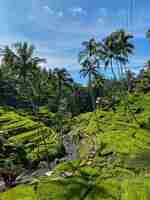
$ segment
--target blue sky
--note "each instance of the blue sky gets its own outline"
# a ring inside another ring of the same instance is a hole
[[[41,56],[47,58],[47,65],[50,67],[66,67],[72,74],[76,80],[81,81],[78,73],[80,69],[77,59],[81,46],[81,42],[94,37],[99,40],[101,39],[114,30],[121,28],[127,28],[127,18],[129,11],[130,0],[122,1],[124,0],[46,0],[0,0],[0,23],[1,27],[0,34],[0,45],[10,44],[19,41],[28,41],[34,44],[37,48],[37,53]],[[150,58],[150,45],[145,38],[145,32],[150,26],[150,16],[149,12],[150,8],[150,0],[133,0],[134,3],[133,16],[130,20],[128,30],[134,33],[135,36],[134,43],[136,47],[135,55],[132,57],[130,65],[134,71],[138,71],[146,59]]]

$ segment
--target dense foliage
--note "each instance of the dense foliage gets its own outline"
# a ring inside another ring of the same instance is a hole
[[[2,60],[0,67],[0,174],[0,179],[5,182],[5,192],[0,194],[0,200],[13,200],[28,199],[35,200],[39,199],[44,200],[71,200],[97,200],[101,199],[105,200],[148,200],[150,195],[150,176],[149,176],[150,164],[150,61],[147,61],[142,70],[136,76],[128,67],[130,57],[134,52],[134,46],[132,43],[133,36],[123,30],[120,30],[112,33],[101,41],[97,41],[93,38],[88,41],[83,42],[83,47],[79,54],[79,62],[81,66],[80,75],[88,78],[88,84],[85,86],[74,81],[69,72],[64,68],[45,69],[44,65],[45,59],[35,56],[35,47],[25,42],[14,44],[12,47],[8,46],[1,50]],[[103,70],[110,70],[111,78],[106,77],[100,72]],[[149,39],[149,30],[146,35]]]

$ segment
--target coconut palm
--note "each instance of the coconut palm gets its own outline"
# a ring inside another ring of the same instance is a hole
[[[115,61],[116,57],[114,50],[115,46],[114,48],[114,43],[112,35],[111,35],[107,37],[106,37],[101,44],[101,48],[98,51],[98,56],[103,57],[103,59],[105,70],[108,68],[110,68],[115,79],[116,79],[116,75],[113,68],[113,65]]]
[[[134,37],[129,33],[127,33],[123,30],[119,30],[111,34],[112,38],[113,38],[114,48],[114,53],[115,57],[114,57],[116,64],[118,67],[118,75],[120,79],[126,78],[124,77],[128,75],[129,68],[127,71],[126,66],[129,61],[129,56],[133,54],[134,45],[133,45],[130,40]]]
[[[38,57],[35,57],[34,54],[35,49],[33,45],[30,45],[26,42],[22,43],[20,42],[14,44],[12,49],[11,50],[8,46],[6,47],[5,48],[3,52],[3,63],[7,65],[10,65],[13,70],[14,70],[21,80],[23,79],[24,84],[26,81],[26,79],[29,73],[32,72],[33,69],[37,68],[40,63],[45,62],[45,59],[42,59]]]
[[[93,76],[94,76],[98,73],[97,70],[99,66],[99,59],[97,57],[97,44],[95,40],[96,39],[91,39],[91,40],[83,42],[84,49],[79,54],[79,63],[81,64],[82,68],[80,71],[80,72],[83,77],[87,77],[88,75],[88,83],[89,93],[91,100],[92,108],[94,111],[95,107],[95,98],[93,92],[92,86],[92,82]]]
[[[118,75],[121,76],[123,75],[123,66],[125,66],[128,62],[129,55],[133,53],[134,46],[133,45],[130,41],[133,37],[131,34],[127,33],[123,30],[119,30],[119,31],[114,32],[104,39],[102,46],[102,50],[103,56],[105,68],[106,68],[110,67],[115,78],[116,78],[116,74],[114,69],[114,65],[120,66],[118,68]]]
[[[111,34],[112,40],[113,38],[114,53],[115,57],[114,57],[116,64],[118,67],[118,74],[120,79],[124,78],[127,74],[127,71],[126,66],[129,61],[129,56],[133,54],[134,46],[130,40],[134,37],[129,33],[128,33],[123,30],[119,30]],[[128,109],[130,113],[138,125],[140,125],[140,124],[136,118],[136,117],[130,106],[128,99],[128,95],[124,89],[124,83],[125,82],[121,81],[122,87],[120,91],[125,103],[126,110]]]
[[[129,56],[133,54],[134,46],[131,42],[130,40],[134,37],[129,33],[127,33],[123,30],[119,30],[119,31],[115,33],[114,37],[116,41],[116,47],[117,61],[121,64],[119,65],[123,65],[125,66],[129,61]]]

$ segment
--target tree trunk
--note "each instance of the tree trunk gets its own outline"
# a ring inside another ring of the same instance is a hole
[[[95,111],[95,106],[96,108],[95,103],[96,105],[95,98],[93,93],[92,84],[92,79],[90,71],[89,74],[89,93],[91,101],[93,111],[94,109]]]

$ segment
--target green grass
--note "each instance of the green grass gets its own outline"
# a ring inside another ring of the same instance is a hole
[[[21,185],[17,187],[12,189],[13,190],[9,190],[8,192],[2,194],[2,196],[0,193],[0,200],[38,200],[37,196],[33,189],[33,188],[34,187]]]
[[[25,147],[30,159],[35,159],[39,156],[38,153],[42,156],[45,154],[45,147],[41,144],[43,144],[43,138],[47,139],[46,140],[47,146],[52,149],[53,146],[55,154],[58,149],[57,147],[59,144],[58,140],[57,135],[54,131],[46,126],[42,123],[40,122],[36,122],[31,119],[32,117],[27,115],[23,116],[11,109],[2,107],[0,109],[0,133],[14,146],[19,143],[25,143]],[[34,148],[29,148],[31,147],[30,142]]]

